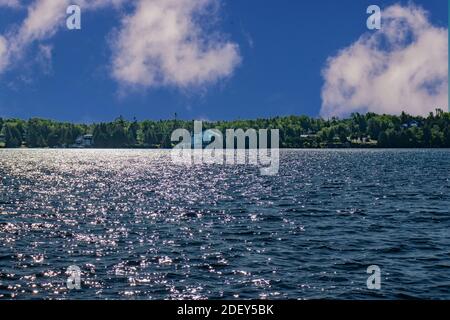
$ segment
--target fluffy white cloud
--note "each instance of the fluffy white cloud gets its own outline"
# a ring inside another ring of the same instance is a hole
[[[122,25],[113,42],[112,76],[123,84],[149,87],[161,85],[184,87],[197,86],[215,82],[232,74],[235,68],[240,62],[239,49],[237,45],[226,40],[217,32],[206,31],[199,18],[215,18],[214,10],[218,8],[218,0],[135,0],[135,11],[123,19]],[[82,12],[109,7],[120,7],[127,0],[35,0],[27,8],[27,15],[22,23],[0,38],[0,73],[13,63],[22,59],[32,43],[37,43],[34,50],[40,50],[40,43],[50,39],[65,25],[67,7],[71,4],[81,5]],[[0,0],[0,5],[20,6],[20,1]]]
[[[65,10],[66,10],[68,1],[64,0],[63,1],[45,0],[40,0],[33,3],[28,9],[28,16],[22,24],[17,35],[12,36],[18,46],[22,46],[37,40],[43,40],[52,37],[60,26],[62,26],[64,22]]]
[[[59,29],[65,26],[66,16],[66,9],[71,4],[77,4],[81,6],[82,10],[92,10],[104,7],[118,6],[126,1],[124,0],[80,0],[76,1],[66,0],[36,0],[27,7],[27,16],[19,26],[3,36],[3,54],[0,50],[0,74],[9,65],[21,59],[28,48],[31,44],[49,39],[54,36]],[[0,0],[0,4],[20,7],[20,2],[11,0]],[[43,47],[38,46],[36,51]]]
[[[139,0],[134,13],[123,20],[123,27],[114,41],[113,74],[116,79],[122,83],[127,85],[148,87],[161,86],[170,86],[182,88],[199,86],[215,82],[223,78],[231,75],[241,60],[238,46],[226,40],[218,33],[212,35],[203,29],[199,17],[213,18],[214,6],[218,5],[216,0]]]
[[[21,5],[19,0],[0,0],[0,7],[4,7],[19,8]]]
[[[325,82],[322,92],[322,106],[321,115],[325,117],[338,116],[342,117],[354,112],[371,112],[397,114],[403,111],[418,115],[426,115],[437,107],[446,108],[448,104],[448,29],[440,28],[432,25],[429,21],[427,12],[420,8],[412,5],[407,6],[393,5],[382,11],[382,27],[380,31],[367,33],[350,46],[340,51],[336,56],[329,59],[323,73]]]

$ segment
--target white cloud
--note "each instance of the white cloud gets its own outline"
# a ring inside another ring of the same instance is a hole
[[[342,117],[354,112],[373,112],[380,113],[397,114],[403,111],[418,115],[426,115],[437,107],[445,109],[448,104],[448,29],[440,28],[432,25],[429,21],[427,12],[420,8],[412,5],[405,7],[395,5],[387,8],[382,12],[382,27],[380,31],[367,33],[350,46],[340,51],[336,56],[329,59],[323,73],[325,82],[322,92],[322,103],[321,116],[326,117],[337,116]]]
[[[0,72],[4,67],[4,66],[7,62],[7,41],[4,37],[0,35]]]
[[[81,6],[82,10],[92,10],[105,7],[118,6],[126,0],[80,0],[76,1],[66,0],[36,0],[27,7],[27,16],[21,24],[10,32],[1,37],[4,39],[3,43],[5,47],[0,53],[0,73],[5,70],[8,66],[15,62],[20,61],[31,44],[47,40],[53,37],[59,29],[65,26],[66,16],[66,9],[71,4],[77,4]],[[5,0],[0,0],[0,6],[8,4],[20,6],[19,1]],[[37,46],[36,50],[40,51],[42,47]]]
[[[20,1],[18,0],[0,0],[0,7],[4,7],[17,8],[21,7]]]
[[[205,30],[204,22],[200,24],[199,17],[216,18],[215,11],[218,7],[219,0],[135,0],[136,7],[134,12],[122,20],[122,28],[118,33],[113,45],[113,62],[112,71],[113,77],[123,84],[149,87],[163,85],[182,87],[198,86],[215,82],[232,74],[235,68],[240,62],[239,49],[237,45],[223,39],[222,35]],[[51,48],[40,44],[51,39],[65,25],[67,5],[76,4],[81,6],[82,12],[109,7],[120,7],[127,0],[34,0],[27,8],[27,17],[7,34],[0,36],[0,75],[8,67],[24,58],[32,44],[36,54],[42,55],[42,48]],[[20,6],[21,2],[13,0],[0,0],[0,6]],[[45,52],[45,60],[51,62],[51,50]]]
[[[214,7],[219,3],[215,0],[139,0],[134,13],[124,18],[122,30],[118,34],[113,44],[114,55],[113,60],[113,75],[117,80],[126,85],[146,87],[169,86],[181,88],[196,87],[216,82],[222,78],[230,76],[241,60],[239,53],[239,47],[235,44],[224,39],[222,35],[216,33],[212,35],[204,29],[204,25],[199,21],[199,17],[214,18]]]
[[[22,46],[37,40],[43,40],[52,37],[56,32],[58,28],[63,25],[64,21],[65,11],[68,1],[64,0],[63,1],[45,0],[40,0],[33,3],[33,4],[28,10],[28,16],[22,24],[17,35],[13,38],[16,42],[18,46]]]

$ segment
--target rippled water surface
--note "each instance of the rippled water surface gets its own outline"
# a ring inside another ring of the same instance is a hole
[[[266,298],[270,299],[301,298],[365,299],[392,298],[450,298],[450,150],[360,151],[356,150],[282,151],[280,174],[274,177],[261,176],[258,169],[250,166],[199,166],[188,168],[171,164],[169,151],[99,150],[0,150],[0,298],[105,299],[179,299]],[[378,292],[367,289],[367,267],[376,264],[382,269],[382,289]],[[66,269],[72,265],[80,266],[82,273],[81,290],[68,290]]]

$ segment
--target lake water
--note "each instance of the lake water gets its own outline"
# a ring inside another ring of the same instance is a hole
[[[281,152],[279,176],[261,176],[257,168],[249,166],[199,166],[188,168],[171,164],[169,151],[103,150],[0,150],[0,298],[35,299],[184,299],[260,298],[277,299],[357,299],[450,298],[450,150],[294,150]],[[370,264],[381,267],[381,290],[369,290],[366,283]],[[82,270],[80,290],[67,290],[67,268],[74,265]]]

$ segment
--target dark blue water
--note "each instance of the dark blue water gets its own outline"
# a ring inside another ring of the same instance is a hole
[[[427,150],[411,151],[282,151],[280,175],[273,177],[260,176],[258,168],[247,166],[199,166],[190,168],[172,165],[168,151],[29,150],[1,150],[0,158],[0,298],[33,299],[143,299],[266,298],[270,299],[301,298],[361,299],[450,298],[450,151]],[[375,291],[367,289],[367,268],[370,264],[381,267],[381,290]],[[80,266],[82,273],[80,290],[68,290],[66,269],[72,265]]]

